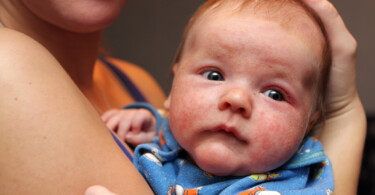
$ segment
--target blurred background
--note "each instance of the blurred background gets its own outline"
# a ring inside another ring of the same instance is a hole
[[[168,93],[171,81],[170,68],[185,25],[190,17],[196,9],[205,0],[130,0],[119,18],[104,32],[103,43],[103,47],[110,52],[112,56],[123,59],[141,66],[154,76],[165,92]],[[357,66],[357,77],[358,89],[366,111],[368,120],[368,132],[358,194],[375,194],[375,175],[375,74],[375,0],[331,0],[343,18],[349,30],[356,39],[358,43]]]

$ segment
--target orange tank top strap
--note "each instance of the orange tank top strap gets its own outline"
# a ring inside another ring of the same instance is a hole
[[[99,55],[98,59],[114,74],[120,82],[122,86],[126,89],[135,101],[140,102],[148,102],[144,95],[141,92],[137,87],[125,73],[114,64],[108,60],[104,56],[100,55]]]

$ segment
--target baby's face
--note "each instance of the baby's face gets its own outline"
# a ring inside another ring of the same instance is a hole
[[[187,38],[184,52],[182,58],[175,71],[175,77],[170,97],[169,109],[171,129],[178,142],[189,153],[200,168],[216,175],[244,175],[272,170],[284,164],[296,151],[308,130],[318,115],[314,108],[318,74],[322,50],[321,38],[316,38],[316,44],[310,44],[311,37],[307,38],[303,32],[296,33],[283,27],[279,23],[263,19],[258,17],[244,16],[240,14],[228,14],[223,13],[202,17],[192,28]]]

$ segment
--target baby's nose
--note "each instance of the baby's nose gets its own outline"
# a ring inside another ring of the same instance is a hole
[[[248,92],[242,89],[231,89],[220,98],[219,105],[218,104],[219,110],[221,110],[230,109],[232,112],[241,114],[244,118],[249,118],[251,114],[251,101]]]

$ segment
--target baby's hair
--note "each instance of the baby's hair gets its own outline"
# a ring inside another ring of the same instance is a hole
[[[207,0],[204,4],[200,6],[190,19],[184,30],[181,41],[174,59],[173,66],[179,63],[182,57],[185,43],[190,31],[196,22],[204,15],[210,13],[215,13],[216,9],[227,4],[233,5],[234,9],[240,11],[247,8],[252,8],[252,14],[257,14],[257,10],[267,10],[260,16],[266,19],[275,20],[281,24],[282,26],[287,28],[291,26],[290,22],[299,19],[296,17],[296,12],[290,12],[285,5],[290,5],[302,8],[307,16],[319,26],[324,39],[322,57],[320,67],[320,72],[318,76],[318,84],[316,102],[314,109],[320,111],[320,120],[324,122],[324,105],[325,93],[327,85],[329,72],[331,64],[331,53],[329,44],[323,24],[317,14],[300,0]]]

